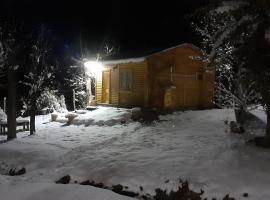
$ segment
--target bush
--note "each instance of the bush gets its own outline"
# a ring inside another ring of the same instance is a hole
[[[63,95],[62,95],[59,97],[56,95],[55,94],[53,91],[45,90],[40,96],[37,101],[37,110],[40,112],[51,112],[55,111],[60,112],[67,112],[65,101],[65,99]]]
[[[153,199],[156,200],[202,200],[202,198],[201,196],[204,192],[202,189],[200,193],[198,193],[193,191],[189,188],[189,184],[188,181],[183,181],[185,182],[180,181],[181,183],[181,184],[176,191],[172,191],[168,192],[159,188],[155,190],[156,194],[155,194]]]
[[[2,120],[6,120],[7,118],[7,116],[5,112],[0,108],[0,122]]]
[[[76,101],[75,99],[76,104],[76,108],[85,108],[87,105],[86,101],[87,103],[88,94],[84,91],[75,91],[75,97]]]

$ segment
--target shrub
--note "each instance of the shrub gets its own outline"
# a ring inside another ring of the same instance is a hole
[[[49,112],[57,111],[58,112],[65,112],[67,111],[66,107],[65,100],[64,96],[62,95],[59,97],[56,95],[55,94],[53,91],[45,90],[40,96],[37,101],[37,108],[39,112],[46,111],[46,110]]]
[[[88,94],[84,91],[75,91],[75,96],[76,108],[85,108],[87,106],[87,102]]]
[[[189,188],[189,184],[188,181],[183,181],[185,182],[181,182],[181,184],[176,191],[172,191],[168,192],[159,188],[155,190],[156,194],[155,194],[153,199],[156,200],[202,200],[201,195],[204,193],[201,189],[201,192],[199,193],[193,191]]]
[[[7,118],[7,116],[5,112],[0,108],[0,122],[2,120],[6,120]]]

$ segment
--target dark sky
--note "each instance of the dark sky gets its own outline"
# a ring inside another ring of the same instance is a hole
[[[35,26],[42,23],[49,27],[55,33],[58,48],[67,48],[77,53],[81,37],[83,45],[89,49],[95,51],[101,48],[103,41],[109,41],[112,45],[120,47],[120,54],[124,55],[131,52],[135,54],[158,50],[185,42],[193,42],[194,38],[185,17],[195,9],[206,4],[207,0],[183,0],[173,1],[163,0],[160,2],[156,0],[150,3],[146,0],[144,2],[127,0],[122,2],[112,1],[90,1],[75,0],[71,1],[53,0],[1,0],[1,15],[8,16],[14,16],[28,24]]]

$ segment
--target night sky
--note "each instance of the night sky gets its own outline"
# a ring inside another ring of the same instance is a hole
[[[12,16],[23,21],[27,24],[34,27],[41,24],[45,25],[52,30],[56,38],[55,42],[57,47],[64,52],[66,50],[74,54],[79,53],[80,41],[80,37],[83,46],[88,48],[90,51],[95,52],[100,50],[104,41],[109,41],[110,44],[120,48],[119,56],[137,56],[166,48],[186,42],[196,42],[188,21],[185,16],[197,8],[205,5],[208,0],[182,0],[171,2],[167,1],[147,3],[136,1],[126,1],[122,2],[112,1],[88,1],[76,0],[70,1],[52,0],[1,0],[1,16]]]

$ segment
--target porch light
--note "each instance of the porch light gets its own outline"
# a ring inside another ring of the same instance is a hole
[[[84,67],[85,66],[87,72],[96,76],[101,73],[104,68],[103,69],[102,63],[95,61],[88,61],[84,63]]]

